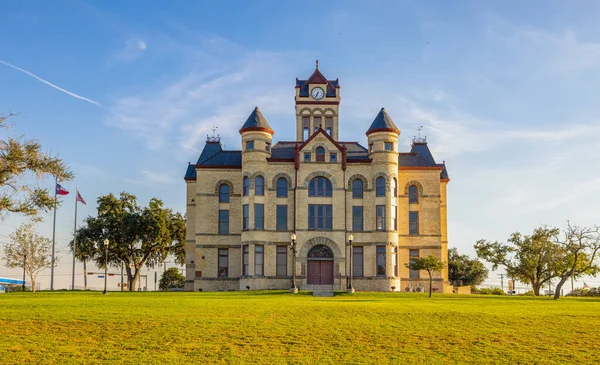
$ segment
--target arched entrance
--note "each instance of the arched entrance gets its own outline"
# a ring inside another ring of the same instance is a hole
[[[308,272],[307,279],[307,285],[314,285],[333,284],[333,267],[334,259],[332,250],[324,245],[316,245],[308,252],[307,259]]]

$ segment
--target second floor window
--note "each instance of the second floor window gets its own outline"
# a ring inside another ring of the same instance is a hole
[[[287,197],[288,195],[288,184],[287,179],[282,177],[277,180],[277,197]]]
[[[325,162],[325,149],[322,147],[317,147],[315,153],[316,151],[316,161],[319,162]]]
[[[314,197],[332,197],[332,185],[328,178],[322,177],[315,177],[310,181],[309,186],[309,196]]]
[[[376,230],[381,231],[385,231],[386,229],[386,222],[385,205],[377,205],[376,208]]]
[[[332,230],[332,205],[316,205],[310,204],[308,207],[308,229],[313,230]]]
[[[230,201],[230,190],[228,185],[226,184],[221,184],[219,188],[219,202],[222,203],[229,203]]]
[[[250,205],[247,204],[243,205],[243,216],[242,229],[245,230],[249,229],[249,206]]]
[[[219,234],[229,234],[229,210],[219,210]]]
[[[376,196],[379,197],[384,197],[385,195],[385,179],[382,177],[378,177],[376,180]]]
[[[352,209],[352,230],[355,231],[363,231],[363,207],[361,206],[353,206]]]
[[[286,231],[287,229],[287,209],[288,209],[287,205],[277,205],[276,210],[276,230],[281,231]]]
[[[395,198],[397,197],[397,182],[396,178],[392,178],[390,182],[390,188],[391,196]]]
[[[254,222],[255,227],[254,228],[258,230],[263,230],[264,228],[264,204],[255,204],[254,207],[254,212],[255,224]]]
[[[264,178],[261,176],[257,176],[255,179],[255,195],[258,196],[264,196]]]
[[[409,234],[412,235],[418,235],[419,233],[419,212],[414,211],[410,211],[409,214]]]
[[[243,179],[243,183],[242,196],[247,196],[249,195],[250,181],[249,177],[245,176]]]

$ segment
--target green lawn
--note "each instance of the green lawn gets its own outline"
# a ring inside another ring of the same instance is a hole
[[[562,298],[556,302],[547,298],[437,295],[430,299],[421,294],[371,293],[344,294],[331,298],[314,298],[307,294],[292,295],[286,292],[180,293],[111,293],[106,296],[96,292],[42,292],[38,293],[15,293],[0,295],[0,364],[33,363],[100,363],[105,362],[158,364],[205,363],[303,363],[307,364],[346,363],[481,363],[600,364],[600,300],[583,298]]]

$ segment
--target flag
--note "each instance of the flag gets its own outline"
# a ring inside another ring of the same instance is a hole
[[[78,190],[77,193],[77,201],[83,203],[85,205],[87,205],[85,201],[81,196]]]
[[[65,195],[69,194],[69,191],[68,191],[61,186],[61,185],[57,183],[56,186],[56,194],[59,195]]]
[[[583,288],[585,289],[589,289],[590,288],[587,283],[584,282],[584,284]]]

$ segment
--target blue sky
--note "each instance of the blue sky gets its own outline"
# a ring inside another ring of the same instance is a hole
[[[366,142],[365,130],[383,105],[401,130],[401,145],[406,149],[421,124],[436,159],[446,161],[452,181],[449,186],[449,245],[474,255],[472,244],[479,238],[505,240],[512,231],[529,232],[541,223],[563,227],[567,219],[582,224],[597,224],[600,186],[600,105],[597,101],[600,72],[600,3],[594,1],[568,2],[416,1],[188,2],[140,1],[117,2],[73,1],[9,1],[3,5],[3,20],[0,24],[0,110],[18,112],[11,133],[36,138],[68,163],[78,178],[65,186],[73,192],[76,184],[89,205],[80,209],[80,217],[95,213],[94,199],[109,192],[131,191],[144,204],[155,195],[175,210],[184,211],[185,193],[182,177],[188,161],[195,161],[212,126],[216,124],[226,148],[240,148],[238,129],[256,104],[276,131],[275,140],[294,140],[294,79],[309,77],[318,58],[323,74],[341,83],[340,139]],[[57,272],[70,272],[65,247],[73,230],[73,194],[58,211],[57,241],[65,254]],[[8,241],[6,237],[22,220],[9,215],[0,224],[0,241]],[[50,237],[52,220],[50,214],[39,228]],[[52,87],[6,63],[34,74],[60,88]]]

